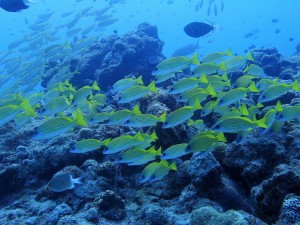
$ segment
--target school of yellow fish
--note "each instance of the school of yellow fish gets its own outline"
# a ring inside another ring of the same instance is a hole
[[[294,105],[282,105],[277,99],[291,91],[300,92],[298,80],[288,83],[282,82],[278,79],[266,76],[262,68],[255,64],[251,52],[244,55],[234,56],[229,48],[226,52],[215,52],[204,57],[200,62],[196,52],[191,58],[183,56],[168,58],[160,62],[152,71],[153,81],[147,85],[144,85],[142,76],[134,78],[125,78],[116,82],[109,91],[113,98],[108,100],[106,94],[101,91],[96,82],[92,85],[75,89],[69,81],[68,76],[63,76],[63,80],[49,84],[47,88],[41,92],[28,94],[19,90],[12,92],[9,86],[0,97],[0,125],[4,125],[10,121],[14,121],[16,129],[20,129],[37,116],[44,118],[44,122],[38,127],[32,139],[38,141],[52,138],[70,131],[76,126],[92,126],[100,123],[109,126],[121,126],[135,128],[136,135],[125,135],[111,139],[100,140],[94,139],[84,139],[79,141],[70,149],[71,153],[83,154],[92,151],[101,150],[103,154],[115,154],[116,162],[130,165],[145,165],[139,179],[140,183],[159,180],[165,177],[171,170],[177,170],[175,159],[191,153],[203,153],[211,151],[218,146],[219,142],[227,142],[224,133],[237,133],[236,142],[240,143],[255,129],[262,133],[273,133],[280,132],[285,122],[297,119],[300,114],[300,106]],[[176,96],[178,108],[170,113],[165,112],[160,115],[147,114],[140,111],[139,100],[145,97],[151,93],[155,95],[159,92],[158,85],[170,79],[174,80],[169,90],[169,94]],[[154,145],[158,138],[155,132],[149,134],[141,132],[143,127],[155,127],[158,123],[162,123],[162,129],[174,129],[181,124],[194,127],[198,133],[190,139],[188,143],[182,143],[170,146],[166,149]],[[233,83],[227,76],[231,72],[242,69],[244,74]],[[101,111],[105,106],[109,105],[109,101],[115,100],[118,106],[117,110],[111,112]],[[214,124],[209,128],[201,118],[213,113],[215,119]],[[270,107],[264,115],[260,116],[260,110],[264,108],[264,102],[277,101],[275,107]],[[245,98],[257,100],[255,105],[247,105],[240,101]],[[69,74],[62,68],[63,74]],[[35,81],[27,81],[28,85]],[[13,67],[13,63],[9,66]]]

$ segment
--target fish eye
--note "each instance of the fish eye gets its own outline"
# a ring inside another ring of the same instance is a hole
[[[155,179],[155,175],[151,175],[151,179],[150,177],[151,180]]]
[[[90,121],[94,121],[94,118],[91,118]]]
[[[279,118],[283,118],[283,115],[281,114],[280,113]]]
[[[75,104],[74,107],[77,108],[77,104]]]
[[[158,70],[157,66],[154,70],[155,71],[157,71]]]
[[[106,147],[105,146],[104,151],[107,151],[108,149],[108,147]]]
[[[186,150],[190,150],[191,148],[191,146],[189,144],[186,148]]]
[[[145,179],[145,175],[142,175],[141,178],[144,179]]]
[[[118,100],[121,100],[121,96],[120,97],[119,95]]]
[[[166,156],[166,153],[164,151],[163,156]]]
[[[43,107],[42,112],[45,112],[47,110],[44,108]]]
[[[223,103],[224,102],[223,98],[221,101],[220,99],[220,103]]]
[[[129,118],[128,121],[127,119],[125,123],[129,123],[130,122]]]
[[[191,75],[195,75],[195,72],[192,72]]]
[[[166,125],[169,123],[166,121],[163,123]]]
[[[214,127],[217,129],[220,129],[221,127],[222,126],[218,125]]]
[[[263,94],[262,99],[265,99],[267,97],[264,95]]]

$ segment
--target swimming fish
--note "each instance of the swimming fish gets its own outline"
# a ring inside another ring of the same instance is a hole
[[[300,106],[296,105],[298,106],[291,106],[283,107],[281,112],[279,112],[276,116],[276,120],[279,121],[283,122],[288,121],[295,120],[293,119],[298,119],[300,114]]]
[[[214,27],[211,25],[206,23],[200,22],[194,22],[187,24],[184,28],[184,32],[189,36],[194,38],[198,38],[203,36],[209,33],[214,30]]]
[[[190,90],[197,87],[200,82],[208,84],[208,80],[207,80],[205,75],[199,78],[191,77],[187,78],[183,78],[176,82],[172,87],[169,92],[171,94],[178,94],[188,90]]]
[[[107,144],[103,151],[103,154],[111,154],[116,153],[129,148],[132,148],[143,142],[144,140],[141,134],[141,132],[138,132],[135,136],[127,135],[120,136],[113,139]]]
[[[144,168],[139,178],[139,183],[143,183],[150,180],[152,181],[159,180],[166,176],[170,170],[177,170],[176,164],[174,161],[170,166],[169,164],[166,160],[162,160],[159,162],[155,162],[151,163]]]
[[[80,177],[75,179],[69,174],[61,174],[53,176],[53,177],[50,181],[47,186],[47,188],[55,192],[62,192],[66,190],[73,189],[75,186],[75,184],[82,184],[82,178]]]
[[[24,99],[20,105],[8,105],[1,107],[0,108],[0,126],[12,120],[19,114],[24,111],[26,111],[30,113],[30,115],[34,116],[38,116],[37,115],[34,110],[31,106],[27,98],[25,99]]]
[[[178,109],[172,112],[167,116],[166,120],[163,124],[162,128],[164,129],[173,127],[178,125],[188,120],[193,116],[195,111],[201,109],[202,109],[202,107],[199,101],[199,99],[198,98],[195,102],[194,106],[185,106]]]
[[[190,152],[201,152],[210,151],[214,149],[217,145],[219,141],[224,142],[228,141],[224,137],[223,133],[219,133],[216,135],[215,133],[209,132],[201,132],[201,133],[194,135],[190,140],[188,144],[185,149],[185,152],[189,153]]]
[[[120,125],[124,123],[126,121],[131,117],[134,115],[141,114],[141,112],[138,105],[134,105],[136,106],[133,109],[133,110],[124,109],[124,110],[115,111],[111,112],[108,116],[108,118],[106,122],[107,125]]]
[[[130,78],[126,78],[119,80],[112,86],[111,91],[113,94],[126,89],[131,87],[135,85],[143,85],[142,76],[140,76],[136,79]]]
[[[155,160],[156,158],[156,156],[160,156],[162,155],[161,151],[161,147],[157,150],[154,149],[156,148],[153,148],[152,153],[146,154],[141,158],[135,161],[128,163],[128,166],[134,166],[147,164],[147,163]]]
[[[252,65],[248,66],[244,69],[244,74],[246,74],[262,78],[266,78],[267,76],[264,71],[264,69],[259,66],[255,64],[250,64]]]
[[[244,97],[248,92],[253,92],[255,93],[260,91],[256,88],[256,87],[254,82],[252,82],[250,86],[247,88],[241,87],[229,90],[228,92],[222,93],[218,95],[220,96],[218,99],[218,106],[223,106],[232,104]]]
[[[179,144],[173,145],[168,148],[163,152],[161,157],[160,158],[165,160],[174,159],[185,155],[188,153],[185,151],[187,144],[188,143],[181,143],[183,144]]]
[[[285,94],[289,91],[293,90],[299,92],[300,92],[299,84],[298,80],[295,81],[289,85],[285,83],[282,83],[270,86],[259,96],[258,102],[262,102],[261,103],[270,101],[275,99]]]
[[[95,81],[92,86],[85,86],[79,89],[74,93],[73,98],[72,105],[76,105],[77,104],[89,96],[91,91],[93,90],[100,91],[100,88],[98,86],[96,81]]]
[[[50,119],[46,121],[38,127],[36,133],[32,138],[34,140],[40,140],[47,139],[63,134],[67,132],[77,125],[80,126],[87,126],[87,124],[84,119],[82,114],[80,108],[76,108],[78,109],[73,113],[73,119],[65,116],[63,117],[59,117]]]
[[[133,86],[121,92],[121,93],[117,101],[119,103],[128,103],[141,98],[145,96],[150,91],[155,93],[159,92],[158,91],[155,86],[155,82],[153,80],[148,86],[144,86],[140,85],[136,86]]]
[[[191,64],[200,65],[200,63],[198,58],[198,54],[197,52],[190,58],[188,58],[184,56],[181,56],[168,58],[160,62],[154,69],[152,73],[153,76],[165,75],[168,74],[178,72],[186,68]]]
[[[149,180],[151,181],[151,182],[160,180],[164,178],[169,172],[171,170],[177,170],[176,162],[175,161],[173,162],[169,165],[168,161],[164,160],[163,159],[160,163],[160,165],[151,175]]]
[[[224,52],[220,52],[220,51],[206,55],[202,60],[202,63],[219,63],[225,58],[229,56],[233,56],[233,54],[230,48],[229,48]]]
[[[165,112],[159,117],[155,116],[151,114],[139,114],[131,116],[126,122],[122,124],[124,126],[136,128],[141,128],[145,127],[154,126],[159,122],[165,122],[166,118],[166,112]]]
[[[100,141],[96,139],[84,139],[80,141],[75,143],[75,145],[70,149],[70,153],[80,153],[80,154],[96,150],[103,146],[105,146],[109,143],[110,139],[107,139],[103,141]]]
[[[254,128],[257,127],[268,128],[266,124],[265,125],[266,120],[265,116],[263,119],[255,121],[253,121],[248,118],[238,116],[234,116],[232,117],[226,118],[220,121],[213,125],[211,129],[218,132],[235,133],[242,131],[250,131]]]
[[[150,149],[141,151],[141,149],[140,147],[136,147],[132,149],[130,149],[122,153],[121,154],[122,159],[119,159],[118,162],[125,162],[125,160],[129,167],[130,166],[143,165],[156,159],[157,156],[161,156],[162,155],[161,151],[161,147],[157,150],[155,150],[155,146],[152,146]]]

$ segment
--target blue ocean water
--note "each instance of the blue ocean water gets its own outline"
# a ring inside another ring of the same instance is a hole
[[[190,22],[196,21],[211,22],[216,26],[216,31],[200,39],[199,42],[200,48],[199,53],[203,55],[213,52],[224,50],[231,46],[233,52],[240,54],[244,52],[249,46],[254,45],[257,47],[276,47],[284,55],[290,55],[294,53],[296,44],[299,42],[300,31],[297,27],[297,23],[300,19],[300,15],[298,11],[300,2],[292,0],[246,0],[242,1],[232,0],[228,0],[224,1],[224,9],[222,12],[220,8],[221,1],[216,1],[218,8],[217,16],[212,8],[209,17],[207,13],[209,5],[209,1],[203,0],[203,6],[196,11],[195,9],[200,0],[182,0],[178,1],[158,0],[143,0],[127,1],[123,3],[115,3],[112,8],[111,15],[119,20],[111,26],[107,26],[103,31],[99,31],[97,35],[101,34],[105,36],[111,34],[113,30],[117,30],[120,35],[132,30],[142,22],[149,22],[158,26],[159,36],[165,43],[163,52],[166,56],[170,56],[176,49],[189,44],[195,43],[196,40],[186,35],[183,31],[183,27]],[[54,1],[40,0],[35,0],[36,3],[31,5],[29,9],[16,13],[9,13],[1,10],[0,15],[0,20],[6,22],[2,24],[1,35],[0,52],[7,50],[7,46],[13,41],[18,40],[31,33],[25,21],[30,25],[36,21],[38,15],[53,11],[54,15],[47,21],[53,31],[57,32],[57,36],[61,37],[60,43],[68,39],[65,35],[57,26],[65,24],[71,21],[77,13],[88,7],[93,7],[93,9],[100,9],[108,5],[108,1],[95,1],[91,0],[79,1],[72,0],[64,1],[52,0]],[[81,17],[76,27],[83,29],[93,23],[92,18]],[[60,15],[66,11],[75,11],[72,15],[66,18],[61,18]],[[249,38],[244,38],[245,34],[253,32],[253,36]],[[272,23],[273,18],[279,21],[276,23]],[[275,29],[280,29],[280,33],[276,34]],[[290,37],[295,39],[289,42]]]

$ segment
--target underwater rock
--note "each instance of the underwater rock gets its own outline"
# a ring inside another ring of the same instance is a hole
[[[285,198],[281,209],[280,218],[276,224],[277,225],[289,225],[298,224],[296,223],[300,221],[300,197],[293,194],[288,194]]]
[[[266,75],[274,77],[278,77],[282,70],[280,60],[281,55],[279,54],[277,49],[275,48],[268,48],[264,49],[256,49],[252,51],[253,58],[254,58],[256,63],[263,68]]]
[[[78,87],[86,85],[83,81],[88,80],[97,80],[101,90],[107,90],[107,88],[112,86],[115,82],[130,74],[134,74],[136,75],[143,74],[143,78],[146,78],[145,83],[149,82],[153,77],[150,75],[157,62],[164,58],[161,52],[164,43],[159,39],[158,34],[157,27],[146,23],[141,23],[135,31],[126,34],[121,37],[114,35],[103,39],[91,46],[89,52],[84,52],[79,56],[73,59],[71,63],[73,68],[77,68],[79,74],[76,74],[71,80],[72,84]],[[153,61],[154,57],[158,60]]]
[[[251,197],[253,201],[255,208],[256,214],[261,218],[269,223],[274,223],[277,219],[281,206],[286,195],[290,193],[300,194],[300,165],[298,161],[292,166],[282,164],[278,165],[274,170],[272,177],[265,179],[260,185],[256,186],[251,189]]]
[[[221,177],[222,171],[221,166],[215,158],[213,154],[211,153],[197,153],[199,154],[195,154],[191,157],[189,167],[187,172],[191,179],[191,183],[197,188],[203,190],[208,190],[212,188],[215,188],[221,184]]]
[[[210,225],[223,224],[238,225],[261,224],[265,224],[255,218],[252,218],[253,221],[249,221],[249,222],[245,219],[244,215],[237,211],[231,210],[228,211],[224,213],[221,213],[211,207],[202,207],[192,212],[190,218],[190,225]]]
[[[71,214],[73,210],[72,210],[70,206],[65,203],[61,203],[63,204],[57,206],[51,213],[49,216],[49,221],[51,221],[53,223],[57,223],[62,216],[66,215]]]
[[[277,143],[276,141],[269,137],[265,137],[257,134],[257,135],[247,138],[243,144],[239,144],[233,143],[229,145],[225,152],[225,157],[222,163],[225,169],[230,175],[233,178],[240,182],[244,185],[250,190],[250,188],[258,184],[268,177],[272,172],[274,167],[281,163],[285,161],[284,152],[284,148]]]
[[[95,198],[94,203],[98,210],[101,216],[105,218],[110,220],[117,221],[124,219],[126,215],[125,205],[125,201],[119,196],[112,191],[111,190],[107,190],[107,191],[101,193]]]
[[[168,216],[168,215],[165,209],[159,206],[155,205],[149,205],[143,209],[142,212],[142,217],[147,221],[146,224],[155,225],[165,225],[169,223]]]

